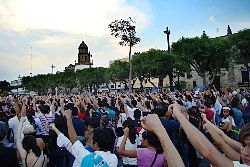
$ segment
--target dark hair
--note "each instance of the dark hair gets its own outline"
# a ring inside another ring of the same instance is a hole
[[[96,128],[100,127],[100,118],[94,117],[89,118],[85,119],[85,125],[88,126],[88,125],[95,129]]]
[[[248,124],[245,124],[242,128],[239,133],[239,139],[240,143],[244,143],[245,138],[250,136],[250,123],[246,123]]]
[[[38,158],[41,154],[41,151],[37,144],[36,139],[34,136],[28,135],[29,136],[25,136],[22,143],[23,143],[23,148],[27,151],[31,149],[32,149],[32,153],[33,151]]]
[[[188,115],[192,116],[198,119],[200,119],[200,112],[198,107],[197,106],[193,106],[189,109],[188,110]]]
[[[190,95],[186,95],[186,99],[191,102],[192,102],[192,97]]]
[[[153,133],[148,131],[144,131],[142,134],[142,136],[144,140],[148,140],[149,145],[155,148],[156,149],[156,153],[161,154],[163,153],[163,149],[159,140],[157,136]]]
[[[216,97],[214,95],[210,97],[211,102],[212,100],[213,105],[215,105],[216,101]]]
[[[115,142],[113,138],[110,130],[108,129],[110,128],[96,128],[93,132],[93,138],[92,136],[93,141],[93,145],[95,143],[97,143],[99,148],[100,148],[100,151],[109,151],[112,147],[113,149],[114,143]]]
[[[44,114],[45,114],[49,113],[50,109],[51,108],[47,105],[42,105],[40,106],[39,107],[40,111]]]
[[[137,105],[137,101],[136,100],[132,100],[131,102],[131,106],[132,104],[135,108]]]
[[[109,108],[109,105],[106,101],[104,104],[103,102],[103,107],[105,107]]]
[[[71,110],[72,112],[72,116],[77,116],[78,114],[78,108],[76,107],[72,107]]]
[[[150,101],[146,101],[145,104],[146,108],[151,110]]]
[[[167,111],[168,111],[168,104],[164,102],[160,102],[157,106],[156,114],[160,117],[164,117],[165,116]]]
[[[231,102],[231,107],[234,108],[238,108],[239,104],[240,103],[238,98],[234,97]]]
[[[230,108],[229,113],[230,116],[233,116],[234,114],[231,108],[232,107],[228,107]],[[221,110],[220,117],[223,118],[224,116],[223,111],[223,107]]]
[[[134,112],[134,118],[136,119],[140,119],[141,115],[141,111],[138,109],[137,108]]]
[[[132,119],[128,118],[128,119],[124,121],[122,125],[124,126],[124,128],[128,127],[129,129],[129,139],[132,144],[135,144],[136,142],[136,140],[138,133],[135,127],[135,125]]]
[[[207,100],[204,102],[204,106],[209,107],[207,108],[211,108],[212,103],[211,100]]]

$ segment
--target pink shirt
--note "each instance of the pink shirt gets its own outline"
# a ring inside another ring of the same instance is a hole
[[[154,151],[152,151],[147,148],[137,148],[137,161],[138,167],[150,167],[153,162],[154,158],[155,158],[156,152]],[[165,154],[158,154],[156,159],[153,165],[153,167],[162,167],[165,160]]]

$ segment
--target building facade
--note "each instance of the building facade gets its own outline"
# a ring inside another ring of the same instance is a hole
[[[89,50],[88,51],[88,47],[84,41],[81,41],[83,42],[79,45],[78,50],[78,56],[77,63],[75,60],[75,65],[71,64],[67,67],[65,67],[65,70],[73,70],[75,71],[80,70],[86,68],[91,68],[91,67],[93,64],[93,60],[91,60],[92,55],[91,54]]]

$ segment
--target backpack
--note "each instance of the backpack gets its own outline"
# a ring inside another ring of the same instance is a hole
[[[109,167],[109,166],[100,155],[96,155],[95,153],[91,153],[89,154],[83,158],[81,163],[81,167]]]

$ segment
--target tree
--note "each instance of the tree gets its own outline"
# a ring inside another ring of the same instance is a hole
[[[7,94],[10,90],[11,86],[10,88],[10,83],[5,80],[4,81],[0,81],[0,95],[7,95]]]
[[[116,84],[116,82],[122,82],[125,86],[125,90],[127,89],[127,85],[128,79],[127,73],[129,70],[129,64],[128,62],[116,60],[115,62],[111,64],[109,68],[106,70],[105,75],[106,80],[113,82]],[[115,87],[115,89],[116,89],[116,85]]]
[[[140,84],[140,89],[142,92],[144,91],[143,82],[145,79],[150,78],[150,68],[151,64],[149,55],[145,52],[139,53],[139,52],[134,54],[132,59],[133,71],[133,76],[139,80]]]
[[[170,89],[173,90],[173,84],[172,86],[174,76],[173,74],[175,67],[175,55],[171,53],[167,52],[163,50],[154,49],[150,49],[150,50],[145,52],[139,53],[135,53],[132,60],[135,75],[139,80],[141,84],[141,90],[143,90],[143,87],[142,82],[146,79],[155,87],[157,87],[154,83],[151,82],[151,78],[157,78],[159,79],[158,86],[159,89],[161,90],[163,86],[163,79],[167,76],[169,76],[170,84]]]
[[[130,16],[128,20],[122,20],[124,19],[118,20],[116,20],[110,23],[108,26],[111,30],[111,35],[115,37],[116,38],[120,38],[120,40],[119,45],[124,46],[129,46],[129,92],[131,92],[131,84],[132,72],[131,53],[132,47],[138,43],[139,41],[140,43],[140,38],[136,37],[136,32],[135,28],[136,28],[133,24],[136,22],[132,20]]]
[[[243,63],[245,65],[247,74],[249,75],[250,67],[249,68],[250,58],[250,29],[246,29],[246,30],[239,31],[239,32],[230,36],[229,38],[232,42],[232,46],[234,53],[234,58],[235,58],[237,62]],[[248,75],[248,77],[248,88],[250,84],[249,77]]]
[[[239,32],[230,36],[229,38],[231,41],[235,52],[236,58],[238,61],[243,62],[247,67],[249,62],[250,64],[250,29],[246,29],[246,30],[239,31]]]
[[[174,52],[179,56],[180,60],[184,61],[194,68],[194,69],[198,74],[200,76],[203,78],[203,84],[206,88],[207,85],[206,80],[206,75],[209,75],[210,80],[213,80],[214,76],[223,68],[228,68],[231,55],[231,46],[229,40],[220,37],[218,38],[212,38],[212,39],[205,35],[201,36],[203,37],[187,38],[183,38],[172,44],[173,52]]]
[[[88,68],[80,70],[77,71],[77,80],[78,80],[80,85],[84,85],[91,93],[94,88],[94,92],[96,93],[99,86],[100,85],[104,83],[106,83],[105,76],[104,78],[105,74],[106,68],[101,67],[97,67],[95,68]],[[82,88],[83,87],[79,88],[82,89]]]

